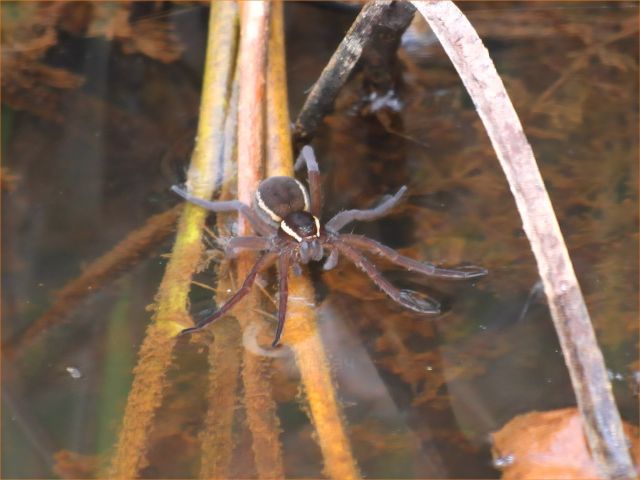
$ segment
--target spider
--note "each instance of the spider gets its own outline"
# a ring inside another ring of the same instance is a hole
[[[365,210],[347,210],[339,212],[325,224],[321,224],[320,217],[323,205],[318,165],[312,148],[308,145],[303,147],[295,166],[296,170],[305,162],[308,176],[309,191],[295,178],[284,176],[269,177],[260,183],[255,193],[252,207],[238,200],[222,201],[209,201],[195,197],[177,186],[173,186],[172,190],[186,200],[213,212],[238,212],[245,216],[258,236],[231,237],[226,246],[226,255],[232,259],[240,249],[265,252],[255,263],[244,280],[241,287],[214,313],[194,326],[183,330],[180,335],[200,330],[220,318],[242,299],[249,292],[259,273],[277,262],[279,279],[278,320],[272,347],[277,347],[284,328],[288,295],[288,271],[291,266],[296,276],[301,273],[300,265],[326,258],[322,268],[327,271],[336,267],[340,253],[370,277],[372,281],[394,301],[413,311],[429,315],[440,314],[440,305],[436,300],[419,297],[415,292],[399,289],[390,283],[363,252],[380,256],[405,269],[431,277],[453,279],[471,279],[487,275],[487,269],[469,265],[458,269],[446,269],[412,259],[372,239],[359,235],[338,233],[342,228],[354,221],[371,221],[386,216],[397,204],[408,188],[404,185],[394,195],[386,197],[378,206]]]

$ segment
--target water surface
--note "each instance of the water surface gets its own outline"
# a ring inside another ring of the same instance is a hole
[[[384,102],[363,86],[363,72],[354,73],[313,144],[322,169],[327,217],[344,208],[366,208],[406,183],[409,198],[388,218],[353,228],[410,256],[449,266],[475,263],[491,271],[482,281],[457,283],[428,280],[381,263],[386,276],[398,285],[427,293],[445,305],[444,315],[432,320],[402,309],[379,292],[369,279],[343,260],[333,272],[310,271],[317,294],[318,316],[356,457],[364,475],[373,478],[498,478],[491,464],[489,434],[520,413],[561,408],[575,403],[565,365],[539,284],[535,263],[505,180],[480,121],[452,66],[427,27],[417,21],[402,41],[400,83]],[[91,474],[95,464],[108,458],[123,411],[138,348],[152,314],[146,309],[153,301],[172,245],[169,237],[135,265],[127,265],[31,341],[18,344],[21,333],[47,311],[58,291],[135,229],[179,202],[167,189],[183,178],[195,134],[208,11],[187,5],[154,12],[153,4],[135,4],[130,15],[134,25],[153,17],[173,26],[176,36],[165,45],[143,49],[144,29],[117,41],[104,36],[119,7],[107,2],[70,10],[39,57],[9,56],[34,41],[55,12],[39,11],[34,5],[4,2],[3,7],[3,57],[17,61],[4,69],[2,124],[3,341],[14,353],[3,361],[3,478],[51,477],[55,469]],[[460,4],[486,43],[519,114],[547,185],[597,332],[623,419],[637,425],[638,339],[638,162],[637,3],[540,3],[474,2]],[[207,370],[203,345],[182,341],[177,344],[169,385],[150,440],[147,477],[197,477]],[[287,3],[286,24],[290,104],[294,115],[356,13],[348,9]],[[292,357],[286,353],[272,364],[272,383],[282,429],[285,470],[288,476],[320,476],[323,459],[298,394],[299,380]],[[232,469],[234,476],[255,477],[249,432],[239,407]],[[194,310],[211,307],[210,291],[194,286]],[[214,284],[217,277],[209,270],[197,279]]]

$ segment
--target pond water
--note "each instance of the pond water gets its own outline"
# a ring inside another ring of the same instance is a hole
[[[85,477],[108,462],[122,417],[137,356],[173,240],[170,223],[142,253],[128,257],[107,272],[95,265],[129,234],[179,203],[168,187],[183,180],[195,135],[208,10],[201,6],[135,3],[127,14],[117,3],[64,5],[3,2],[2,167],[2,342],[2,478]],[[386,96],[370,88],[362,70],[352,76],[313,142],[322,173],[326,218],[344,208],[365,208],[407,184],[408,198],[388,217],[353,229],[416,258],[447,266],[471,264],[487,267],[490,275],[478,281],[456,283],[425,279],[380,262],[385,275],[396,284],[427,293],[444,304],[444,313],[434,319],[406,311],[383,295],[369,279],[343,260],[329,273],[313,266],[308,273],[315,287],[318,318],[353,450],[363,475],[372,478],[498,478],[501,473],[492,466],[489,435],[520,413],[574,406],[575,399],[536,270],[536,266],[506,181],[472,104],[447,57],[425,24],[416,21],[403,37],[396,88]],[[523,123],[551,197],[600,342],[623,420],[637,426],[638,358],[638,3],[473,2],[460,4],[487,45]],[[205,334],[194,341],[179,340],[149,442],[144,478],[197,477],[208,373]],[[286,4],[287,69],[292,117],[357,13],[345,4]],[[284,468],[290,477],[321,477],[323,459],[305,409],[293,356],[284,347],[268,371],[279,418]],[[230,471],[233,478],[256,476],[241,387],[238,393]],[[90,267],[94,274],[52,312],[56,294]],[[196,312],[212,307],[211,291],[194,285],[191,309]],[[210,268],[196,279],[212,286],[217,277]],[[264,278],[267,293],[274,295],[274,276]],[[256,317],[269,317],[275,310],[267,303]]]

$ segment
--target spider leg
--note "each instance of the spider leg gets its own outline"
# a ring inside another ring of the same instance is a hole
[[[339,251],[337,249],[333,248],[332,248],[329,255],[328,256],[323,265],[323,270],[327,271],[332,269],[335,268],[338,262],[339,255]]]
[[[291,262],[291,264],[294,275],[297,277],[301,275],[302,275],[302,268],[299,262],[295,261]]]
[[[279,283],[279,294],[278,317],[278,321],[272,347],[276,347],[280,340],[284,327],[286,316],[288,297],[288,273],[290,262],[290,257],[284,253],[283,255],[279,257],[278,263]]]
[[[396,194],[386,199],[379,205],[370,209],[364,210],[348,210],[337,213],[334,217],[327,222],[326,228],[334,232],[338,231],[348,224],[354,221],[371,221],[384,216],[392,209],[396,206],[403,195],[406,191],[407,187],[403,185]]]
[[[340,234],[341,240],[356,248],[362,249],[385,258],[391,262],[404,268],[410,271],[414,271],[430,277],[454,279],[471,279],[481,277],[487,274],[487,270],[481,267],[473,266],[467,266],[456,269],[450,269],[440,268],[426,262],[421,262],[402,255],[393,249],[373,240],[363,236],[350,234]]]
[[[308,264],[311,258],[311,252],[309,243],[305,242],[301,242],[300,244],[299,242],[299,258],[300,262],[304,264]]]
[[[346,257],[371,278],[371,280],[391,298],[396,302],[409,309],[424,314],[440,314],[440,306],[438,302],[423,295],[409,290],[402,290],[392,285],[370,261],[356,249],[337,238],[334,242],[335,247]]]
[[[320,174],[319,169],[313,149],[310,145],[306,145],[302,149],[295,163],[294,169],[296,170],[300,168],[303,161],[306,163],[311,201],[311,205],[310,212],[315,216],[319,218],[321,214],[323,206],[322,192],[320,182]]]
[[[238,250],[252,250],[256,251],[269,249],[270,243],[268,239],[264,237],[252,236],[244,236],[242,237],[232,237],[226,242],[225,249],[225,253],[228,258],[235,258]]]
[[[191,203],[192,203],[213,212],[229,212],[236,211],[242,213],[250,223],[255,231],[261,235],[268,236],[275,233],[275,229],[262,220],[249,206],[239,200],[221,201],[210,201],[199,198],[192,195],[186,191],[175,185],[171,187],[172,191]]]
[[[267,253],[258,259],[246,277],[240,289],[229,298],[226,303],[210,316],[193,327],[187,328],[181,331],[180,335],[188,334],[201,329],[218,319],[228,311],[245,296],[248,294],[258,274],[263,270],[273,264],[277,257],[277,253]]]

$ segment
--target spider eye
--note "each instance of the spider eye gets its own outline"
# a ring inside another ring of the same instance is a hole
[[[319,220],[308,212],[304,211],[298,211],[288,214],[280,224],[280,231],[285,235],[294,239],[298,242],[302,242],[304,239],[320,237],[320,227]]]

